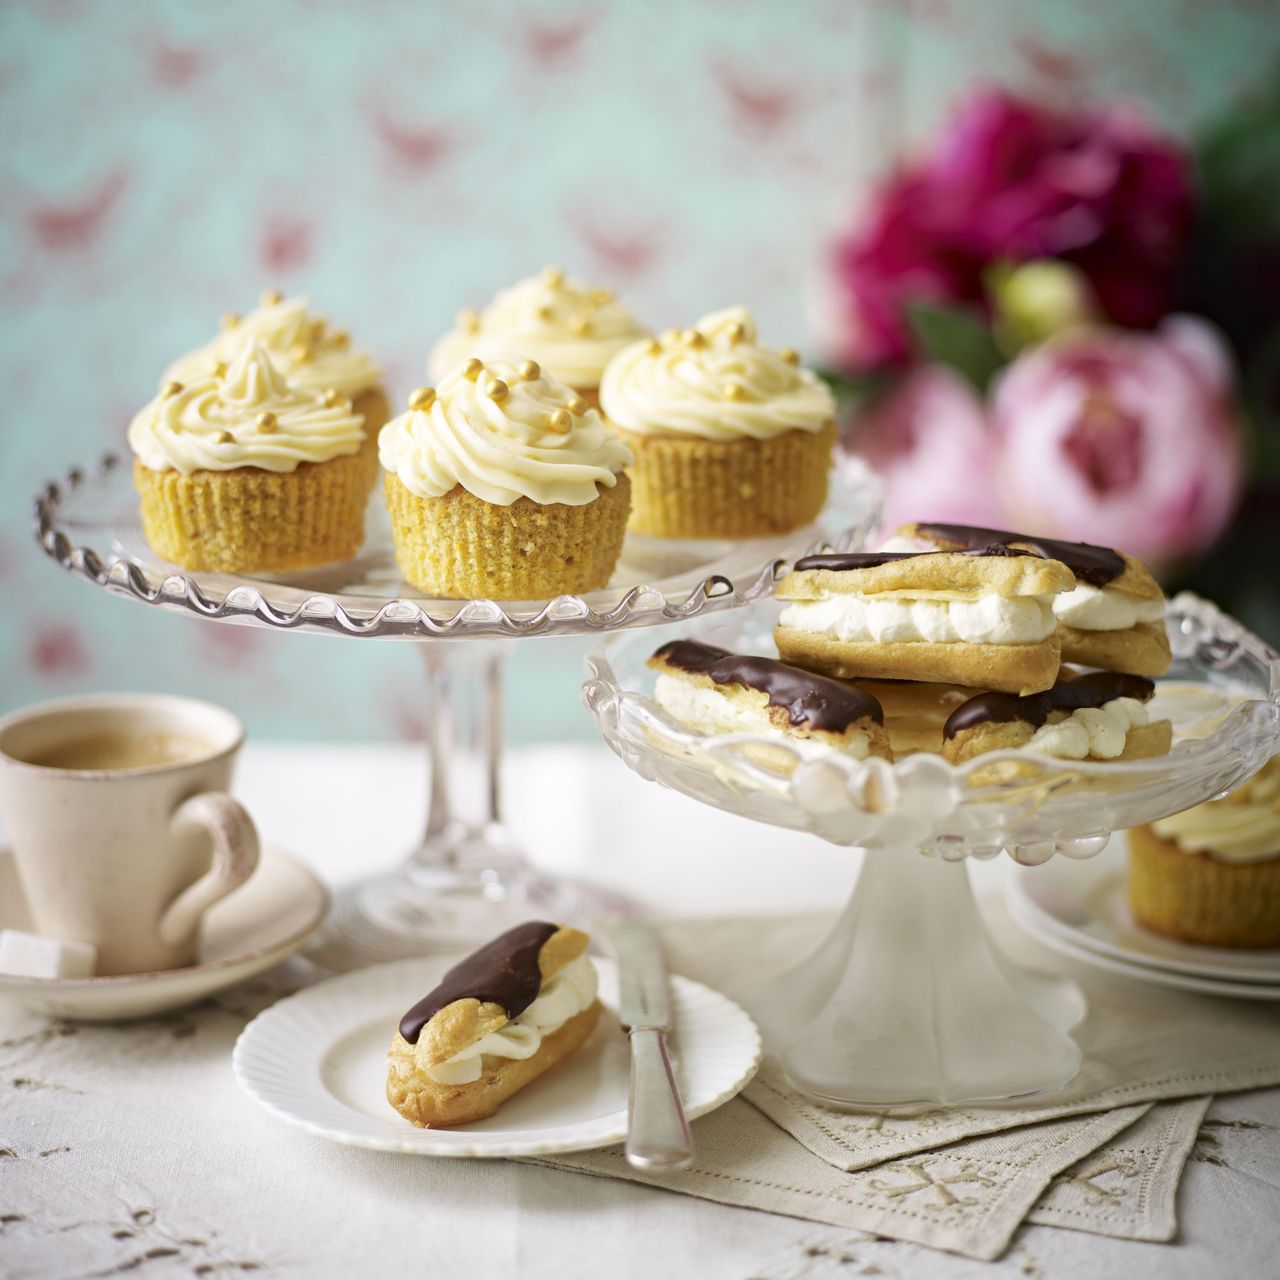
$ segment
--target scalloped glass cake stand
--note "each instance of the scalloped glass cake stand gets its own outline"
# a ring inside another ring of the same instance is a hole
[[[1073,983],[1023,968],[1004,955],[986,931],[962,860],[1007,852],[1021,864],[1039,865],[1055,853],[1082,859],[1099,852],[1111,831],[1158,819],[1224,793],[1262,766],[1280,740],[1280,662],[1265,644],[1207,602],[1185,593],[1170,603],[1167,620],[1176,661],[1151,706],[1175,723],[1175,743],[1167,758],[1109,763],[1066,763],[1020,751],[993,752],[957,768],[928,753],[891,763],[829,755],[806,759],[786,747],[787,765],[778,761],[779,741],[746,734],[701,736],[668,717],[650,697],[654,675],[643,666],[654,637],[614,636],[592,658],[583,696],[607,742],[635,772],[706,803],[761,822],[811,832],[835,844],[868,850],[851,899],[830,934],[794,969],[733,993],[760,1023],[767,1047],[798,1090],[827,1104],[850,1108],[973,1104],[1020,1097],[1059,1088],[1076,1075],[1082,1055],[1070,1032],[1086,1013],[1082,994]],[[769,652],[772,605],[688,629],[713,642],[746,651]],[[1002,781],[991,780],[991,765],[1016,763]]]
[[[426,733],[429,764],[427,819],[423,841],[395,872],[358,883],[338,895],[331,920],[313,958],[335,969],[476,943],[532,913],[581,922],[628,909],[626,901],[592,886],[546,876],[530,866],[500,818],[503,666],[513,640],[601,633],[686,620],[746,605],[769,594],[790,559],[819,543],[848,548],[860,546],[879,513],[879,488],[870,472],[849,458],[839,468],[822,522],[781,538],[684,542],[628,536],[612,585],[600,591],[535,602],[456,601],[428,597],[401,580],[394,562],[386,514],[379,499],[371,500],[365,547],[357,558],[341,564],[279,576],[235,576],[184,571],[154,555],[142,535],[129,465],[111,454],[90,471],[77,469],[36,498],[36,537],[48,555],[74,576],[123,598],[216,621],[339,636],[419,642],[427,673]]]

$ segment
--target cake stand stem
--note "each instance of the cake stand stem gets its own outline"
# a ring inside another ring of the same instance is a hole
[[[394,958],[475,948],[507,927],[537,917],[592,927],[633,909],[628,900],[588,884],[547,876],[529,863],[501,818],[504,666],[514,642],[507,640],[467,640],[421,644],[426,676],[424,732],[428,767],[427,816],[423,839],[396,871],[339,890],[331,918],[309,956],[324,967],[345,970]]]
[[[1020,967],[1001,952],[986,929],[963,862],[946,862],[904,845],[867,851],[857,884],[837,924],[811,955],[787,973],[739,995],[760,1024],[766,1045],[797,1089],[825,1103],[846,1108],[978,1103],[1010,1099],[1061,1087],[1078,1072],[1082,1053],[1067,1031],[1084,1017],[1084,1000],[1074,984]]]

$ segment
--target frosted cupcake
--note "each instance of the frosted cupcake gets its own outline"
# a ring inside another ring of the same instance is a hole
[[[676,538],[759,536],[787,532],[813,521],[824,505],[836,431],[834,397],[817,375],[800,367],[795,351],[770,349],[758,343],[754,319],[746,308],[732,308],[707,316],[691,329],[632,344],[612,359],[601,386],[601,407],[635,454],[631,527],[642,534]]]
[[[190,381],[168,380],[157,397],[136,415],[128,430],[145,537],[157,554],[187,569],[227,572],[279,571],[350,559],[362,544],[367,491],[364,423],[348,401],[333,391],[321,393],[288,382],[259,341],[245,340],[229,366],[220,361]]]
[[[437,380],[470,357],[489,359],[506,356],[535,359],[548,375],[574,389],[594,406],[599,407],[598,390],[604,367],[619,350],[646,334],[628,309],[607,289],[569,280],[559,268],[551,267],[498,293],[481,311],[469,308],[459,313],[454,327],[440,339],[428,357],[428,375]]]
[[[630,484],[623,471],[633,457],[596,410],[571,388],[544,374],[536,361],[497,359],[485,364],[475,357],[446,374],[437,388],[421,387],[410,396],[408,411],[386,424],[379,438],[396,558],[404,578],[430,594],[456,598],[539,599],[605,587],[620,553],[629,507]]]
[[[1278,756],[1231,794],[1129,832],[1129,899],[1134,918],[1151,931],[1187,942],[1234,948],[1280,947],[1280,760]]]
[[[378,478],[377,433],[389,416],[389,404],[381,383],[381,374],[370,351],[353,347],[347,333],[311,311],[306,297],[285,299],[277,290],[262,294],[260,307],[243,316],[232,314],[224,317],[220,334],[210,342],[173,362],[164,374],[165,379],[187,383],[202,377],[219,360],[229,364],[249,337],[265,346],[274,364],[293,382],[316,393],[332,391],[351,402],[353,412],[362,418],[366,439],[364,455],[370,489]]]

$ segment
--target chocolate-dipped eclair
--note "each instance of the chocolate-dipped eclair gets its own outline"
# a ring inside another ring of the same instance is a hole
[[[509,1097],[575,1050],[588,1038],[601,1012],[595,967],[585,953],[590,938],[578,929],[533,920],[505,932],[449,970],[437,986],[403,1015],[389,1049],[386,1092],[389,1103],[404,1117],[420,1127],[458,1126],[493,1115]]]
[[[1168,753],[1173,736],[1169,720],[1151,721],[1145,704],[1153,697],[1154,685],[1149,679],[1116,672],[1095,672],[1083,675],[1064,671],[1063,677],[1048,690],[1021,698],[998,692],[981,693],[960,705],[948,718],[943,730],[943,757],[955,764],[995,750],[1022,749],[1057,758],[1075,760],[1115,760],[1144,758]]]
[[[993,544],[959,550],[821,554],[802,558],[778,586],[776,596],[788,602],[773,636],[783,660],[835,677],[936,682],[1025,694],[1049,688],[1058,674],[1060,655],[1058,623],[1051,606],[1055,595],[1072,589],[1076,579],[1066,566],[1032,551]]]
[[[803,755],[837,750],[861,759],[871,755],[892,759],[881,708],[873,697],[849,685],[765,657],[740,654],[692,640],[676,640],[659,647],[647,664],[659,672],[654,699],[677,720],[700,732],[710,734],[749,733],[782,739]]]
[[[1164,593],[1146,566],[1136,558],[1110,548],[1084,543],[1076,543],[981,527],[931,523],[903,525],[889,545],[906,549],[960,550],[993,545],[1024,549],[1066,565],[1074,573],[1075,586],[1053,597],[1052,608],[1059,621],[1063,661],[1143,676],[1162,676],[1171,666],[1171,653],[1164,622]]]

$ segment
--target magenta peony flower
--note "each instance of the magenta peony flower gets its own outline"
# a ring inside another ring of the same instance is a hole
[[[984,272],[994,264],[1057,257],[1077,267],[1085,276],[1105,317],[1122,326],[1146,327],[1156,323],[1172,304],[1175,271],[1191,224],[1190,164],[1181,145],[1154,132],[1131,110],[1113,107],[1059,114],[1002,91],[990,91],[973,98],[949,123],[928,155],[902,168],[874,194],[861,225],[836,245],[834,257],[844,327],[833,355],[859,370],[906,360],[911,350],[903,309],[912,300],[984,304]]]
[[[987,423],[983,404],[969,383],[941,365],[923,365],[911,371],[854,417],[845,440],[846,446],[861,455],[880,476],[886,493],[882,529],[891,531],[903,523],[923,519],[1000,526],[1004,517],[995,486],[994,434]]]
[[[1119,546],[1160,566],[1204,552],[1227,527],[1242,491],[1242,437],[1232,406],[1230,361],[1216,331],[1192,317],[1174,316],[1152,334],[1100,329],[1068,332],[1017,358],[999,377],[994,387],[992,419],[1001,451],[1002,490],[1013,521],[1035,532]]]

